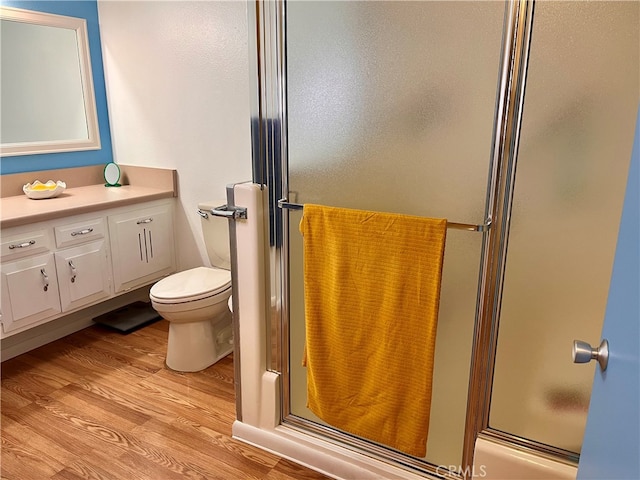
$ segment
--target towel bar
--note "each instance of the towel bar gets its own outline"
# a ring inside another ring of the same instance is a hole
[[[484,232],[488,231],[491,225],[490,219],[487,223],[483,224],[472,224],[453,222],[447,221],[447,228],[452,229],[462,230],[469,231]],[[282,209],[297,210],[303,210],[303,205],[301,204],[288,202],[287,199],[280,199],[277,203],[278,207]]]

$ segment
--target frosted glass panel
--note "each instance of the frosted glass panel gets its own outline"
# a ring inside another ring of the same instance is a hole
[[[504,9],[503,2],[288,2],[287,17],[289,200],[295,201],[444,218],[457,222],[482,223],[490,158]],[[459,465],[461,460],[482,234],[448,230],[438,330],[427,460],[438,465]],[[304,319],[302,277],[302,256],[298,229],[299,213],[292,213],[290,234],[291,292],[291,412],[306,418],[315,418],[306,408],[306,370],[300,366],[304,336]]]
[[[638,34],[640,2],[541,2],[536,5],[511,227],[508,250],[490,419],[491,427],[575,452],[580,452],[596,363],[581,365],[571,363],[571,349],[574,338],[599,345],[631,151],[639,97],[640,41]]]

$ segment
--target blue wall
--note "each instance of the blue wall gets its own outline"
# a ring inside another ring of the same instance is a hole
[[[98,17],[97,0],[58,1],[2,0],[3,6],[25,9],[82,18],[86,19],[87,23],[92,71],[101,142],[101,149],[88,151],[70,152],[4,157],[0,159],[0,174],[5,174],[102,164],[112,161],[112,149],[108,115]]]

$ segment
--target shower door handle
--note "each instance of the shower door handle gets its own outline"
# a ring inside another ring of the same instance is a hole
[[[593,360],[597,360],[602,371],[605,371],[607,367],[609,355],[608,341],[604,338],[600,345],[596,348],[591,347],[589,343],[582,341],[574,340],[573,345],[572,355],[574,363],[587,363]]]

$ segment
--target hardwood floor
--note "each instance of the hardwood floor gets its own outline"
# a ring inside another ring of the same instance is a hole
[[[200,373],[180,373],[169,370],[164,364],[168,324],[163,320],[125,336],[96,325],[3,363],[1,384],[1,478],[9,480],[130,480],[217,479],[312,480],[329,478],[231,438],[231,425],[235,417],[235,405],[232,355]]]

